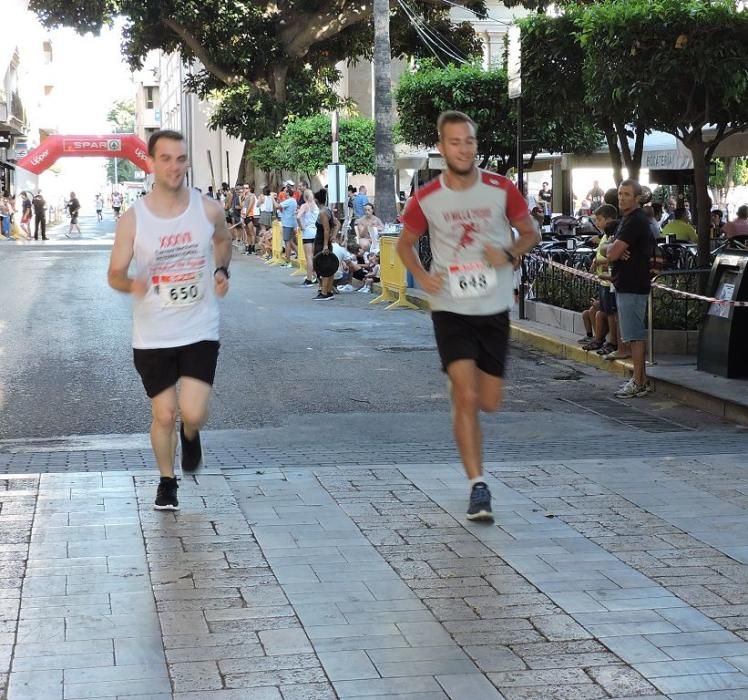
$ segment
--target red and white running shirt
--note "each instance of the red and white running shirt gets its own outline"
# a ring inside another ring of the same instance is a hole
[[[511,222],[517,222],[529,215],[527,203],[517,188],[508,178],[479,169],[479,175],[474,185],[467,189],[459,191],[448,189],[442,175],[422,187],[409,201],[401,218],[406,230],[422,236],[428,229],[433,260],[431,272],[442,272],[446,278],[440,291],[429,298],[432,310],[453,312],[465,315],[490,315],[508,310],[513,305],[513,278],[511,266],[489,267],[484,256],[485,245],[509,248],[513,240]]]

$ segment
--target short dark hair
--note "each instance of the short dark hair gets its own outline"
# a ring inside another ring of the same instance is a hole
[[[674,214],[674,218],[677,219],[686,219],[687,217],[687,210],[683,207],[679,207],[675,209]]]
[[[437,132],[441,141],[443,128],[446,124],[463,123],[467,123],[472,125],[474,130],[477,132],[477,127],[474,121],[466,114],[462,112],[453,110],[449,110],[441,113],[437,120]]]
[[[712,209],[711,215],[717,215],[720,219],[720,220],[724,217],[724,213],[722,210],[718,209],[714,209],[713,211]]]
[[[619,189],[622,187],[632,187],[635,197],[640,197],[642,194],[642,187],[640,183],[636,180],[632,179],[624,179],[619,185]]]
[[[737,217],[743,219],[748,218],[748,205],[741,205],[737,210]]]
[[[314,197],[317,202],[321,204],[326,204],[327,200],[327,191],[323,188],[314,193]]]
[[[609,204],[603,204],[595,210],[594,214],[602,217],[608,219],[613,220],[617,219],[618,215],[617,208]]]
[[[155,157],[155,151],[157,142],[162,139],[166,139],[185,142],[183,134],[174,130],[165,129],[156,131],[151,135],[148,141],[148,153],[151,158]]]

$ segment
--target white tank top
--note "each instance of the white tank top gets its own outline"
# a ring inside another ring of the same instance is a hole
[[[137,276],[149,278],[151,286],[143,299],[134,298],[133,327],[133,348],[150,349],[179,347],[201,341],[219,339],[219,310],[213,283],[213,251],[212,239],[215,228],[206,215],[201,194],[191,188],[189,206],[180,216],[168,219],[157,217],[148,209],[145,198],[137,199],[135,205],[136,227],[134,245],[134,259]]]
[[[319,214],[319,209],[315,203],[311,208],[307,209],[301,218],[302,228],[302,239],[307,240],[315,238],[317,229],[316,228],[316,224]]]
[[[264,195],[263,194],[264,198],[261,205],[261,212],[273,213],[273,201],[271,195]]]

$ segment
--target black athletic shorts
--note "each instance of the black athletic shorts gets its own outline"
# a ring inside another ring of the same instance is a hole
[[[475,361],[478,368],[488,374],[503,378],[509,338],[509,315],[507,311],[492,315],[472,316],[443,311],[434,311],[432,317],[437,345],[442,365],[442,370],[446,372],[449,365],[456,360],[469,359]]]
[[[209,341],[205,340],[181,347],[153,349],[133,349],[135,367],[141,377],[146,393],[150,399],[165,390],[175,385],[180,377],[191,377],[213,385],[220,345],[219,341]]]

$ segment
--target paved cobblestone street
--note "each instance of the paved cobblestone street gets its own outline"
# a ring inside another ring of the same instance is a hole
[[[232,293],[225,301],[225,332],[208,429],[202,433],[206,468],[180,481],[178,513],[152,510],[157,477],[146,430],[147,404],[130,361],[128,301],[104,289],[107,249],[60,241],[53,247],[14,247],[0,263],[9,285],[20,287],[26,275],[42,275],[51,294],[32,290],[10,309],[2,337],[0,452],[0,699],[5,700],[447,700],[567,700],[608,699],[746,700],[748,691],[748,431],[655,394],[644,401],[611,400],[620,378],[513,343],[504,411],[483,418],[485,457],[497,521],[493,526],[467,523],[464,516],[468,491],[451,435],[446,389],[438,367],[428,315],[418,312],[386,312],[355,293],[320,309],[286,272],[245,257],[232,263]]]
[[[278,452],[279,465],[252,466],[251,447],[240,448],[238,434],[209,436],[212,455],[234,455],[241,464],[219,466],[217,457],[198,476],[181,479],[179,513],[152,511],[153,477],[137,448],[97,453],[96,459],[120,460],[123,468],[105,471],[50,471],[40,474],[5,474],[0,477],[0,616],[0,686],[9,699],[125,698],[195,700],[368,698],[432,699],[503,698],[510,700],[609,698],[737,699],[748,697],[748,548],[745,544],[748,458],[741,454],[518,461],[511,457],[487,464],[495,499],[496,526],[465,522],[466,484],[457,461],[306,465]]]

